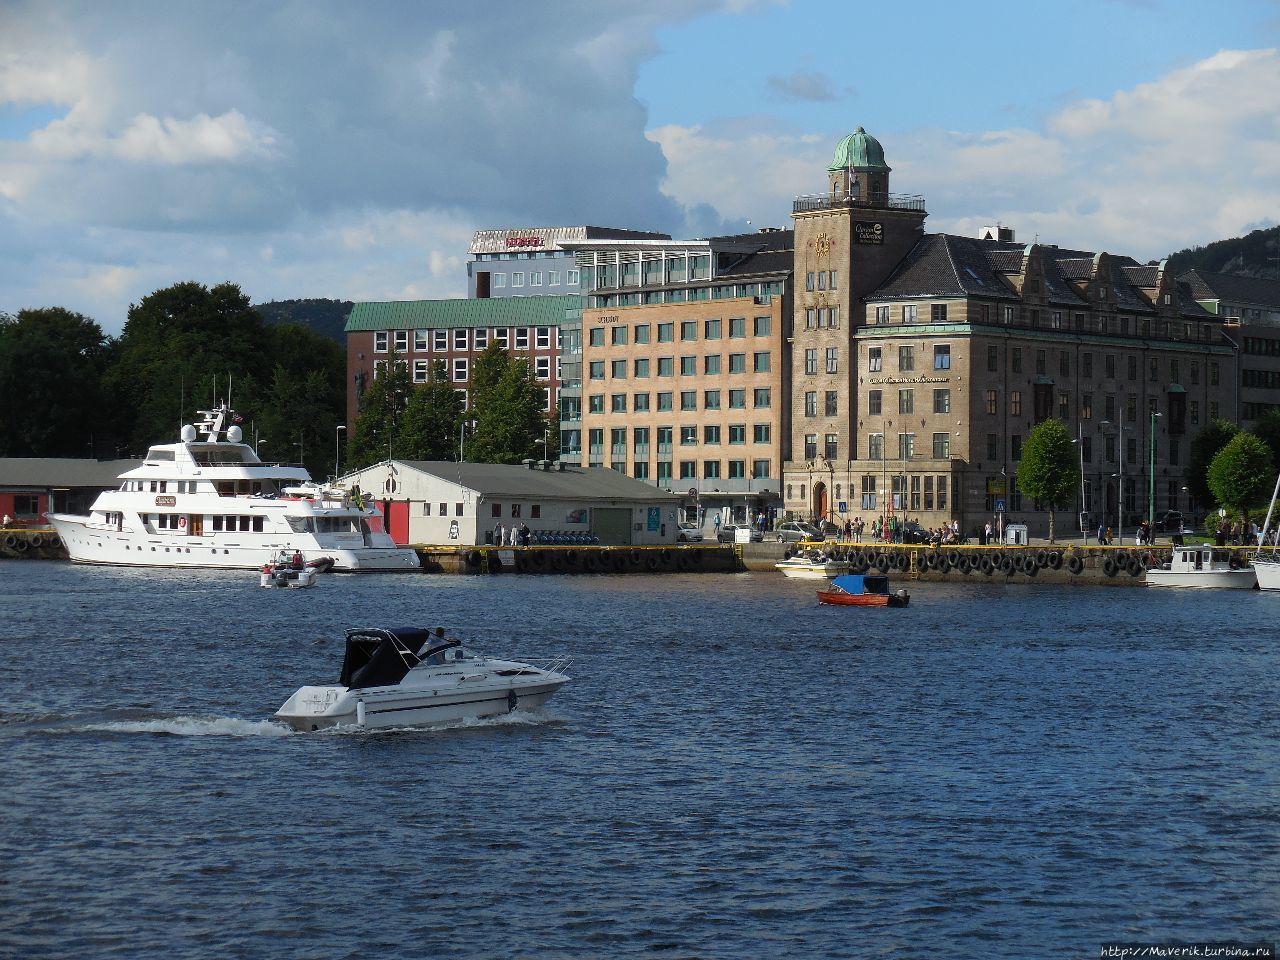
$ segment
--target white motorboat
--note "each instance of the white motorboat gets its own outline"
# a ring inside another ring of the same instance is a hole
[[[850,572],[851,566],[847,561],[836,561],[817,549],[809,551],[802,551],[774,565],[785,577],[801,579],[826,579]]]
[[[1242,589],[1253,589],[1257,583],[1254,570],[1247,566],[1241,569],[1233,568],[1231,551],[1206,545],[1173,546],[1172,560],[1162,565],[1149,568],[1144,576],[1148,586]]]
[[[234,413],[224,404],[215,410],[203,411],[200,424],[183,426],[178,443],[153,446],[140,466],[121,475],[119,488],[99,494],[87,516],[53,513],[48,516],[74,562],[129,566],[260,569],[282,551],[300,551],[308,562],[327,556],[337,571],[388,571],[421,569],[416,551],[398,546],[383,528],[381,514],[355,491],[315,484],[305,468],[263,463],[251,445],[244,443]]]
[[[343,725],[371,729],[428,726],[464,719],[488,717],[541,706],[570,678],[563,673],[569,663],[565,658],[535,664],[480,656],[465,650],[457,639],[446,639],[441,628],[430,630],[419,628],[362,628],[347,631],[345,657],[338,685],[301,687],[274,715],[301,732]]]
[[[281,551],[274,562],[264,565],[260,573],[259,583],[262,588],[277,588],[300,589],[314,586],[319,572],[314,565],[304,565],[302,555],[298,553],[290,554],[286,551]]]

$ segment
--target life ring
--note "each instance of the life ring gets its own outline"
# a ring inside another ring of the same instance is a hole
[[[38,549],[43,545],[43,538],[40,533],[35,533],[30,537],[29,542],[30,547]]]
[[[478,567],[481,562],[481,555],[479,551],[473,550],[468,553],[466,557],[466,563],[472,567]]]
[[[1114,577],[1117,572],[1117,563],[1113,557],[1108,556],[1103,560],[1102,567],[1103,574],[1109,577]]]
[[[179,517],[178,522],[178,527],[181,531],[181,529],[185,529],[186,525],[186,517]]]
[[[981,572],[985,575],[991,576],[994,572],[995,568],[995,564],[991,557],[985,555],[980,562],[980,566]]]
[[[887,573],[890,568],[891,562],[889,557],[886,553],[882,553],[877,556],[876,563],[878,570],[882,573]]]
[[[1141,576],[1146,569],[1139,557],[1135,556],[1131,556],[1127,565],[1127,571],[1131,577],[1135,578]]]
[[[1080,557],[1073,555],[1066,562],[1066,566],[1070,574],[1074,575],[1078,575],[1084,570],[1084,563]]]
[[[1061,568],[1063,560],[1061,552],[1055,550],[1049,552],[1047,560],[1049,568],[1056,571]]]

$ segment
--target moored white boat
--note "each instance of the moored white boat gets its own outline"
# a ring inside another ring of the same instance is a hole
[[[815,550],[801,552],[773,565],[786,577],[800,579],[827,579],[850,572],[851,566],[847,561],[839,561],[829,558],[824,553]]]
[[[458,640],[445,638],[443,629],[399,628],[362,628],[347,631],[344,662],[338,685],[301,687],[276,713],[275,717],[304,732],[342,725],[369,729],[429,726],[463,719],[489,717],[542,706],[570,678],[563,673],[569,661],[561,659],[538,664],[485,657],[465,651]]]
[[[398,546],[383,529],[381,514],[352,491],[315,484],[305,469],[262,462],[234,423],[234,414],[224,405],[206,412],[200,424],[183,426],[179,443],[151,446],[142,465],[121,475],[120,488],[99,494],[88,515],[48,514],[73,562],[127,566],[260,569],[282,551],[301,551],[306,563],[321,557],[331,558],[337,571],[373,571],[420,570],[415,551]]]
[[[314,586],[319,572],[315,565],[304,565],[300,553],[290,554],[286,551],[282,551],[274,563],[265,564],[259,575],[259,585],[264,588],[277,588],[300,589]]]
[[[1277,497],[1280,493],[1280,476],[1278,476],[1264,524],[1262,538],[1263,542],[1270,538],[1270,548],[1265,550],[1260,543],[1258,552],[1252,559],[1252,565],[1257,581],[1258,587],[1263,590],[1280,590],[1280,552],[1277,552],[1277,532],[1270,526],[1274,514]]]
[[[1145,575],[1145,582],[1151,586],[1231,589],[1252,589],[1258,584],[1253,568],[1246,566],[1239,569],[1232,566],[1230,551],[1206,545],[1173,546],[1172,560],[1162,565],[1149,568]]]

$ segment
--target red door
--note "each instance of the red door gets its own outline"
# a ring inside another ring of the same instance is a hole
[[[409,503],[405,501],[387,501],[388,513],[387,517],[388,531],[395,542],[400,545],[406,545],[409,541]]]

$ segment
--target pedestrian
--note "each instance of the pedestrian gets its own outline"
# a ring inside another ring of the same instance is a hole
[[[720,513],[718,511],[714,516],[713,521],[714,531],[717,537],[721,526],[722,520]]]
[[[1113,541],[1113,536],[1111,528],[1107,527],[1105,531],[1105,537],[1104,541],[1105,545],[1112,545]]]
[[[854,526],[852,519],[846,519],[844,527],[844,539],[846,543],[853,542]]]
[[[982,538],[982,545],[985,546],[991,542],[993,534],[993,529],[991,524],[988,520],[984,526]]]
[[[1105,545],[1105,528],[1103,522],[1100,521],[1096,533],[1097,540],[1099,545]]]
[[[505,533],[504,525],[499,521],[495,526],[492,537],[492,543],[502,547]]]

